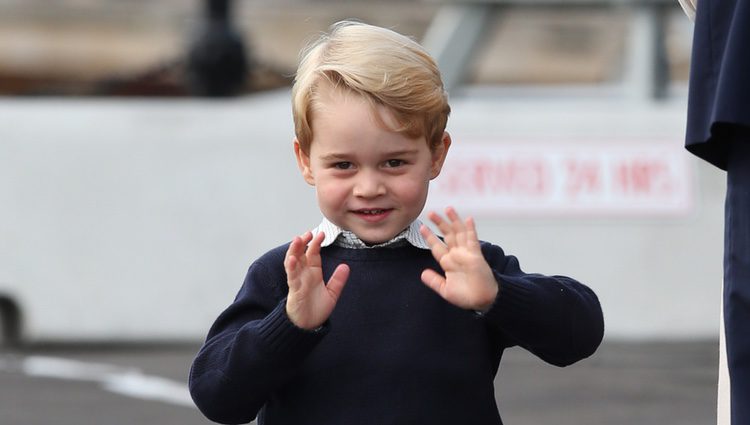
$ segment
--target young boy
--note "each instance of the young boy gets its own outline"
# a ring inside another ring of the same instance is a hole
[[[265,254],[251,265],[237,299],[218,317],[194,362],[190,376],[190,391],[198,407],[211,420],[224,423],[247,423],[258,417],[259,424],[500,424],[493,383],[504,348],[520,345],[551,364],[565,366],[593,354],[603,337],[602,311],[594,292],[569,277],[525,274],[514,256],[506,256],[500,247],[478,240],[473,219],[462,220],[452,208],[446,209],[446,219],[432,212],[428,216],[444,236],[439,238],[417,220],[425,204],[430,180],[438,176],[452,140],[444,130],[450,110],[436,63],[416,42],[389,30],[354,22],[339,23],[307,51],[300,64],[292,94],[296,137],[293,148],[304,180],[315,188],[323,222],[316,228]]]

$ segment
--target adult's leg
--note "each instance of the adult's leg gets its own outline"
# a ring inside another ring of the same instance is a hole
[[[720,324],[719,359],[717,402],[717,425],[731,425],[730,394],[729,381],[730,381],[727,363],[726,336],[724,323],[721,319]],[[723,303],[722,301],[721,315],[723,318]]]
[[[742,129],[732,138],[727,173],[727,195],[725,209],[724,304],[724,315],[728,364],[731,384],[731,416],[733,425],[750,425],[750,130]]]

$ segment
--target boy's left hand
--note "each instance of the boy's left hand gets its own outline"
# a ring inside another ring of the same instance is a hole
[[[440,230],[444,236],[445,243],[438,238],[427,226],[422,225],[420,232],[430,246],[433,255],[445,272],[445,277],[431,269],[425,269],[421,275],[421,280],[428,286],[449,302],[464,309],[486,312],[493,305],[499,289],[497,282],[487,262],[482,254],[473,219],[469,217],[464,223],[452,207],[446,208],[447,221],[434,212],[429,212],[428,217]]]

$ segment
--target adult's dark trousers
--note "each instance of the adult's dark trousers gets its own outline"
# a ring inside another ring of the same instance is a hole
[[[730,378],[731,399],[731,418],[733,425],[750,425],[750,131],[742,131],[730,138],[727,174],[727,192],[725,208],[724,292],[724,320],[726,337],[727,359]]]

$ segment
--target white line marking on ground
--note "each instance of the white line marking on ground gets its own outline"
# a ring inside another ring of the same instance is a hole
[[[92,382],[98,383],[107,391],[135,398],[147,400],[153,400],[195,408],[185,383],[151,375],[147,375],[135,368],[89,362],[84,362],[61,358],[42,356],[30,356],[24,358],[8,357],[0,358],[0,370],[11,372],[19,372],[34,377],[39,377]]]

